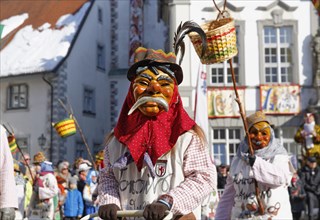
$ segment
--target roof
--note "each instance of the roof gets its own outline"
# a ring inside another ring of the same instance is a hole
[[[15,75],[43,72],[54,70],[68,54],[74,40],[89,9],[91,4],[91,0],[74,0],[70,1],[52,0],[39,0],[35,1],[17,0],[0,0],[0,6],[1,10],[0,17],[0,23],[5,26],[1,37],[0,66],[0,77]]]

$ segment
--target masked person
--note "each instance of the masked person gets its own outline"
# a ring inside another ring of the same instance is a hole
[[[254,155],[250,156],[248,152],[249,149],[247,137],[241,142],[238,148],[237,153],[231,163],[225,189],[217,207],[215,219],[223,220],[226,219],[280,219],[278,220],[292,219],[291,209],[288,191],[288,186],[291,181],[293,168],[286,150],[275,137],[274,132],[266,118],[262,112],[259,111],[247,117],[247,122]],[[259,191],[260,211],[255,185],[256,182]],[[261,210],[265,211],[262,214]]]
[[[216,168],[210,158],[204,135],[201,129],[188,115],[184,109],[178,90],[178,86],[182,81],[182,68],[174,62],[176,57],[174,53],[167,54],[160,50],[147,49],[140,47],[135,52],[135,62],[128,71],[128,78],[131,82],[129,90],[120,114],[118,122],[112,134],[107,139],[105,150],[105,168],[101,170],[99,182],[99,195],[100,201],[99,216],[104,219],[117,219],[116,210],[130,210],[135,209],[144,210],[143,215],[145,219],[161,219],[165,217],[165,211],[170,210],[175,217],[188,215],[199,220],[202,200],[216,188]]]

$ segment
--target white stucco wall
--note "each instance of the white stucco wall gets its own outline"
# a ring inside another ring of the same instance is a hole
[[[229,0],[228,2],[236,7],[243,7],[243,11],[235,12],[228,9],[232,17],[236,20],[240,20],[245,21],[245,28],[244,45],[240,45],[244,47],[245,67],[245,75],[243,85],[248,86],[245,93],[245,109],[248,111],[256,111],[259,107],[259,93],[257,88],[252,88],[260,85],[259,64],[259,42],[257,30],[257,20],[272,19],[271,12],[276,9],[281,9],[283,12],[283,20],[296,20],[298,23],[298,60],[293,63],[298,66],[299,74],[298,78],[301,85],[311,85],[312,81],[312,59],[310,45],[311,35],[314,28],[312,30],[311,18],[315,15],[315,10],[310,1],[290,0],[284,0],[283,2],[291,7],[296,7],[295,11],[289,12],[277,5],[269,11],[256,10],[259,5],[265,7],[276,1],[272,0],[251,1]],[[200,25],[204,23],[204,20],[211,20],[216,18],[217,12],[213,3],[211,0],[186,0],[180,1],[176,0],[171,3],[171,22],[172,26],[170,27],[171,41],[173,43],[173,34],[180,23],[190,20],[194,21]],[[184,80],[181,86],[190,86],[195,87],[197,71],[199,66],[199,59],[188,37],[185,38],[186,48],[186,54],[182,66],[184,73]],[[310,96],[310,90],[302,94],[302,109],[307,107]],[[208,12],[202,10],[205,8],[211,8],[215,9]],[[218,4],[222,1],[215,1]]]
[[[109,47],[110,49],[110,21],[109,2],[105,1],[95,1],[90,13],[85,22],[70,55],[67,60],[67,65],[66,69],[67,75],[67,84],[68,86],[66,95],[70,104],[73,108],[74,114],[84,134],[89,147],[92,149],[94,144],[101,143],[102,145],[105,134],[110,130],[110,123],[108,123],[109,107],[108,109],[109,102],[108,73],[110,62]],[[85,87],[95,90],[95,115],[89,115],[83,114],[83,92]],[[105,71],[96,68],[97,60],[97,43],[104,45],[106,54],[106,66]],[[67,138],[67,158],[73,159],[75,152],[75,144],[76,140],[80,141],[82,140],[78,131],[76,136]],[[103,20],[102,24],[98,22],[98,7],[102,8]]]
[[[28,142],[28,146],[30,151],[31,156],[42,149],[40,147],[38,144],[38,139],[43,133],[47,139],[46,147],[49,145],[49,137],[47,131],[47,126],[46,121],[47,123],[50,112],[50,107],[48,101],[49,92],[49,88],[47,83],[43,81],[41,73],[36,75],[32,75],[15,77],[15,80],[13,81],[9,78],[1,78],[0,83],[0,104],[1,108],[0,115],[0,123],[6,125],[9,130],[11,126],[15,135],[17,139],[22,138],[27,138]],[[7,92],[8,86],[17,84],[26,84],[28,87],[28,108],[24,109],[15,109],[7,110]]]

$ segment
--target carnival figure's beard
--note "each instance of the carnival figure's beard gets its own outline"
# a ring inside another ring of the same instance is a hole
[[[168,112],[169,108],[167,101],[160,97],[156,97],[144,96],[140,98],[139,98],[131,108],[128,113],[128,115],[130,115],[140,106],[148,102],[155,102],[163,107],[166,112]]]

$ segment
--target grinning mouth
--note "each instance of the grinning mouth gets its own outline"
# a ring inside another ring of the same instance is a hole
[[[160,97],[156,97],[144,96],[137,100],[133,106],[131,108],[128,113],[128,115],[130,115],[140,106],[148,102],[152,102],[155,104],[151,104],[154,106],[156,105],[155,102],[156,103],[162,106],[165,109],[166,113],[169,109],[168,103],[162,98]],[[149,106],[151,106],[150,104]]]

